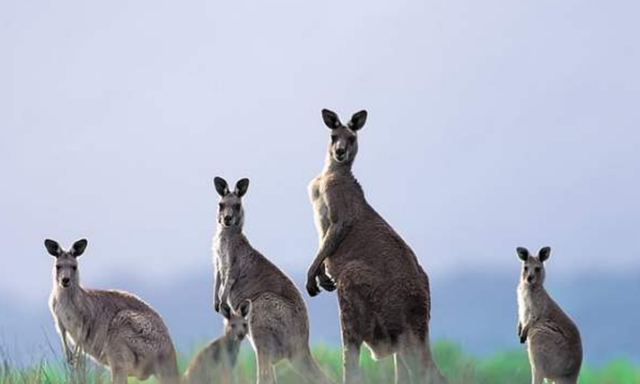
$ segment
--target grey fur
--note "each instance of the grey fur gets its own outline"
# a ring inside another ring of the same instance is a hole
[[[248,301],[243,302],[238,310],[232,310],[227,303],[223,302],[221,306],[221,312],[224,318],[224,335],[211,342],[197,353],[184,374],[183,384],[211,384],[215,383],[224,384],[233,384],[233,370],[236,364],[239,351],[242,342],[248,331],[248,316],[250,312],[251,303]]]
[[[518,335],[522,343],[528,340],[528,350],[531,368],[533,384],[541,384],[545,378],[551,380],[556,384],[573,384],[577,383],[582,361],[582,345],[579,330],[575,324],[570,318],[551,297],[543,286],[546,274],[544,262],[550,257],[550,247],[542,248],[537,256],[532,256],[526,248],[519,247],[517,251],[519,257],[522,261],[521,279],[517,289],[519,316],[518,325]]]
[[[55,257],[53,272],[53,289],[48,303],[62,341],[63,351],[68,362],[73,365],[83,351],[98,363],[110,368],[112,384],[126,384],[128,376],[134,376],[143,381],[152,374],[156,376],[160,384],[178,384],[179,380],[175,351],[168,331],[160,315],[138,297],[122,291],[86,289],[80,285],[77,259],[84,251],[87,244],[86,240],[77,241],[69,251],[65,251],[54,240],[46,240],[45,245],[49,253]],[[69,341],[74,347],[72,351]]]
[[[343,345],[344,382],[349,383],[360,382],[359,357],[361,345],[365,342],[376,359],[395,354],[396,383],[447,383],[432,359],[429,340],[430,298],[429,280],[412,250],[384,219],[368,204],[362,188],[352,173],[352,166],[358,150],[357,134],[367,119],[366,111],[357,112],[345,126],[333,111],[322,110],[323,120],[332,131],[324,170],[308,186],[319,236],[320,248],[307,274],[307,291],[312,297],[320,293],[317,278],[321,287],[331,290],[337,286]]]
[[[258,365],[258,384],[272,383],[276,380],[273,365],[284,359],[289,360],[297,371],[311,383],[331,383],[312,357],[309,347],[309,322],[306,307],[300,293],[291,280],[277,267],[251,246],[243,232],[244,214],[241,197],[248,189],[248,180],[244,179],[239,181],[234,192],[230,192],[223,179],[216,177],[216,189],[221,196],[217,217],[218,224],[214,242],[214,261],[216,268],[216,281],[214,290],[215,306],[216,310],[220,310],[220,303],[228,302],[234,307],[245,300],[250,300],[252,304],[251,313],[249,317],[249,339],[255,351]]]

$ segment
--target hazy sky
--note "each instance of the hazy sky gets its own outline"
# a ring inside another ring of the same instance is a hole
[[[212,180],[218,174],[234,183],[240,177],[251,178],[246,204],[246,231],[253,244],[291,275],[305,270],[316,253],[317,238],[305,186],[321,169],[329,133],[321,121],[320,108],[333,108],[345,119],[358,109],[369,109],[369,121],[360,134],[360,152],[354,169],[372,205],[409,241],[430,274],[482,273],[517,273],[516,246],[553,246],[548,275],[571,277],[583,273],[616,273],[640,269],[640,94],[639,3],[635,1],[444,1],[145,1],[0,1],[0,243],[0,297],[25,301],[25,306],[41,306],[49,293],[51,260],[41,243],[48,236],[66,245],[84,236],[90,243],[81,265],[84,281],[102,288],[123,277],[165,286],[212,266],[210,248],[215,226],[216,195]]]

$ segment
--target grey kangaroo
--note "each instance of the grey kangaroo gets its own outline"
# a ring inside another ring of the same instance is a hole
[[[320,286],[329,291],[337,289],[343,347],[344,383],[360,382],[359,355],[363,343],[370,349],[374,358],[379,359],[394,354],[397,383],[447,383],[432,358],[429,339],[430,299],[429,280],[413,251],[383,218],[368,204],[361,186],[352,173],[352,167],[358,151],[358,133],[366,122],[367,114],[364,110],[354,114],[346,125],[341,123],[336,113],[325,109],[321,115],[331,134],[324,169],[309,185],[309,193],[313,208],[320,245],[316,256],[308,271],[306,288],[311,297],[320,294]]]
[[[241,344],[248,332],[248,317],[251,307],[251,303],[248,299],[240,304],[240,306],[237,311],[233,310],[226,302],[222,302],[220,306],[221,313],[224,318],[224,335],[211,342],[197,353],[185,373],[183,381],[184,384],[211,384],[215,383],[224,384],[233,384],[233,370],[236,364],[237,358]]]
[[[249,179],[238,180],[234,191],[230,191],[225,180],[219,177],[215,179],[215,187],[220,196],[217,218],[217,229],[214,241],[214,262],[216,267],[215,298],[214,307],[219,311],[221,303],[229,302],[233,308],[248,299],[252,302],[252,308],[248,319],[249,327],[248,337],[255,351],[258,367],[258,384],[272,383],[276,380],[273,365],[284,359],[290,360],[295,370],[311,383],[331,383],[314,360],[309,349],[309,322],[306,307],[299,291],[285,274],[259,252],[253,248],[243,233],[244,215],[242,200],[248,189]]]
[[[138,297],[122,291],[86,289],[80,285],[77,259],[84,253],[88,241],[84,239],[75,242],[68,251],[61,248],[57,242],[47,239],[44,244],[49,254],[55,257],[53,272],[53,289],[50,297],[49,306],[62,342],[63,351],[68,362],[73,365],[81,352],[86,353],[98,363],[108,367],[111,373],[112,384],[127,384],[127,376],[135,376],[142,381],[151,375],[155,375],[160,384],[179,384],[179,377],[175,350],[167,329],[160,315]]]
[[[542,384],[545,378],[551,380],[556,384],[573,384],[577,383],[582,361],[582,347],[581,338],[578,328],[546,291],[543,285],[545,278],[545,263],[549,257],[552,250],[548,247],[541,248],[537,256],[532,256],[526,248],[518,247],[517,253],[522,262],[521,278],[517,290],[519,315],[518,328],[518,333],[521,343],[528,341],[528,350],[531,368],[533,384]]]

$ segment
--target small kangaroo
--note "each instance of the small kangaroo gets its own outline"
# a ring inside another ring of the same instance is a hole
[[[549,258],[551,251],[550,247],[545,247],[540,250],[537,257],[531,255],[526,248],[519,247],[516,252],[523,263],[521,272],[521,276],[517,291],[519,312],[518,333],[521,343],[528,341],[528,351],[531,368],[533,384],[542,384],[545,378],[551,380],[556,384],[576,384],[578,379],[582,361],[582,347],[580,334],[578,328],[546,291],[543,285],[545,278],[545,267],[544,262]]]
[[[62,249],[56,241],[47,239],[44,244],[49,254],[55,257],[53,272],[53,289],[48,303],[62,342],[63,351],[69,364],[74,365],[81,352],[86,353],[98,363],[110,368],[112,384],[127,384],[127,376],[134,376],[141,380],[146,380],[151,374],[155,375],[160,384],[179,384],[179,376],[175,350],[167,329],[160,315],[138,297],[122,291],[86,289],[80,285],[77,259],[84,253],[88,243],[85,239],[79,240],[67,251]],[[69,341],[74,345],[72,351]]]
[[[235,190],[231,192],[226,181],[217,176],[214,181],[216,189],[220,197],[217,218],[218,223],[214,243],[214,260],[216,271],[214,298],[214,307],[219,311],[221,303],[229,302],[234,308],[245,300],[250,300],[253,305],[248,319],[249,327],[248,337],[256,354],[258,376],[256,381],[260,384],[276,382],[274,364],[284,359],[289,360],[296,371],[311,383],[331,383],[312,357],[309,347],[309,322],[306,307],[300,293],[291,280],[277,267],[251,246],[247,238],[243,233],[244,215],[242,200],[246,193],[249,185],[249,179],[242,179],[237,182]]]
[[[248,332],[248,317],[251,307],[251,303],[248,299],[240,304],[240,306],[237,311],[232,310],[226,302],[222,302],[220,306],[221,313],[224,318],[224,335],[211,342],[196,354],[184,375],[183,384],[211,384],[215,383],[226,384],[233,384],[233,370],[236,364],[237,358],[241,344]]]
[[[363,110],[354,114],[346,125],[341,123],[336,113],[325,109],[321,113],[325,124],[332,132],[324,168],[320,175],[311,181],[308,189],[319,237],[319,250],[308,271],[306,288],[311,297],[320,294],[320,286],[329,292],[337,288],[343,347],[344,383],[360,383],[359,357],[362,344],[368,345],[375,360],[394,354],[396,375],[396,383],[447,383],[432,359],[429,338],[429,323],[431,306],[429,280],[412,250],[393,229],[367,202],[362,188],[351,171],[358,151],[358,133],[366,122],[367,112]]]

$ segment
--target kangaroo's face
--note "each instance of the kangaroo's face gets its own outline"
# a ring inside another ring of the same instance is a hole
[[[524,283],[532,286],[537,285],[543,285],[545,278],[545,269],[544,262],[549,258],[551,249],[549,247],[545,247],[540,250],[537,256],[531,255],[527,249],[520,247],[517,251],[519,258],[523,261],[521,272],[521,281]]]
[[[217,176],[214,180],[215,187],[220,196],[217,217],[218,224],[223,227],[239,227],[241,228],[244,222],[244,211],[242,205],[242,197],[246,194],[249,184],[249,180],[245,178],[238,181],[234,191],[230,192],[227,182],[223,179]]]
[[[224,332],[226,336],[238,341],[241,341],[245,338],[249,331],[248,322],[251,306],[251,302],[249,300],[245,300],[234,312],[226,302],[221,304],[221,313],[224,318]]]
[[[87,240],[83,239],[78,241],[67,251],[61,248],[59,244],[53,240],[47,239],[45,242],[45,246],[49,254],[55,257],[55,260],[53,272],[55,284],[61,289],[65,289],[78,284],[79,280],[78,264],[77,259],[79,257],[84,253],[87,245]]]
[[[353,115],[350,121],[345,126],[341,123],[336,113],[326,109],[322,110],[322,116],[325,123],[331,130],[331,141],[329,145],[329,154],[333,162],[340,164],[343,163],[349,164],[353,162],[358,151],[357,131],[363,127],[366,121],[367,116],[367,112],[363,110]]]

